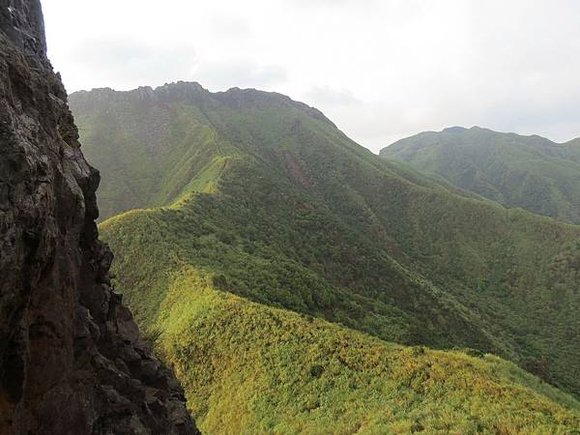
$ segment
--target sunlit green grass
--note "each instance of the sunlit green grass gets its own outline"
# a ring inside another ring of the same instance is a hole
[[[200,428],[207,433],[408,433],[414,431],[454,433],[570,433],[580,425],[580,410],[578,402],[505,361],[491,355],[471,356],[461,351],[436,351],[420,347],[405,347],[393,344],[314,318],[260,305],[214,289],[211,278],[187,267],[174,276],[153,328],[163,332],[158,338],[159,348],[166,359],[175,369],[186,390],[189,406]]]

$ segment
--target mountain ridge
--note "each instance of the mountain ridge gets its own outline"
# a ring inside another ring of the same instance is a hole
[[[426,132],[398,141],[380,151],[382,157],[401,161],[422,172],[433,174],[460,188],[470,191],[510,207],[521,207],[533,212],[573,223],[580,223],[580,143],[577,138],[560,144],[537,135],[524,136],[513,133],[501,133],[478,127],[450,132],[446,129],[440,132]]]
[[[203,111],[194,104],[175,104],[163,141],[167,155],[175,154],[154,182],[160,186],[170,179],[170,193],[156,203],[144,197],[140,210],[119,215],[101,224],[107,239],[120,255],[115,270],[124,277],[120,283],[142,326],[154,324],[170,280],[186,264],[215,277],[217,288],[260,303],[318,317],[395,342],[443,347],[466,346],[499,353],[568,391],[576,391],[577,369],[574,354],[580,348],[569,332],[580,329],[572,308],[578,305],[576,268],[578,228],[515,209],[511,210],[378,157],[346,137],[341,131],[292,105],[260,106],[251,108],[221,104],[204,106]],[[119,185],[134,181],[132,163],[150,154],[157,163],[164,157],[150,138],[136,139],[148,125],[138,123],[152,108],[136,104],[126,107],[113,101],[100,111],[73,104],[88,156],[109,143],[119,143],[125,155],[112,153],[99,166],[121,165],[114,173],[126,178],[105,181],[103,188],[119,196]],[[131,271],[131,264],[143,264],[143,271]],[[532,315],[539,318],[535,325],[529,320]]]
[[[262,91],[254,88],[245,88],[233,87],[225,91],[212,92],[205,88],[197,82],[185,81],[177,81],[158,86],[154,88],[150,86],[141,86],[132,90],[124,91],[118,91],[108,87],[77,91],[69,94],[69,98],[76,104],[82,104],[83,97],[90,95],[90,101],[97,99],[99,95],[109,98],[148,100],[146,99],[162,101],[177,99],[183,99],[205,97],[212,98],[232,104],[245,105],[258,105],[262,102],[271,103],[275,102],[293,105],[314,117],[324,121],[336,127],[334,123],[330,120],[319,110],[304,103],[292,99],[282,93]]]
[[[520,138],[537,139],[540,141],[545,142],[557,146],[575,145],[580,139],[580,138],[573,138],[569,140],[560,142],[556,141],[535,133],[527,134],[518,133],[511,131],[500,131],[491,129],[491,128],[475,125],[468,127],[457,125],[445,127],[441,130],[426,130],[409,137],[425,134],[449,133],[454,134],[458,134],[465,133],[469,131],[482,131],[500,135],[506,135]],[[406,138],[398,140],[387,146],[381,149],[381,151],[390,147],[390,146],[406,139]]]

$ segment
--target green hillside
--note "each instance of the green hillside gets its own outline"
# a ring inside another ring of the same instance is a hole
[[[206,375],[211,397],[229,393],[217,381],[237,385],[254,372],[235,368],[243,366],[238,355],[215,343],[220,360],[230,360],[233,379],[215,380],[201,365],[185,364],[197,347],[213,346],[213,340],[239,341],[256,358],[268,357],[254,355],[263,343],[258,335],[254,344],[244,341],[243,321],[227,333],[227,313],[212,312],[209,300],[237,301],[252,312],[271,313],[291,319],[326,319],[335,325],[313,320],[323,331],[340,331],[383,346],[385,352],[398,347],[377,340],[441,348],[468,347],[505,357],[574,395],[580,394],[580,320],[576,314],[580,304],[580,229],[519,210],[509,210],[375,156],[346,137],[318,111],[277,94],[235,89],[214,95],[194,84],[178,83],[154,90],[145,88],[125,93],[104,90],[73,94],[70,98],[87,156],[103,173],[101,207],[110,214],[132,207],[148,208],[123,213],[102,223],[102,233],[116,254],[117,283],[144,328],[161,332],[159,345],[179,370],[189,392],[197,390]],[[258,428],[259,413],[283,400],[282,392],[270,402],[238,417],[250,419],[244,427]],[[172,333],[192,322],[202,328],[179,346],[172,344]],[[195,415],[204,415],[202,428],[216,427],[209,402],[193,405]],[[210,283],[184,285],[177,298],[171,296],[175,282],[186,282],[191,272]],[[263,424],[291,424],[290,432],[309,423],[301,417],[294,420],[284,418]],[[407,420],[377,415],[377,425],[412,424]],[[182,296],[207,286],[213,289],[207,300]],[[289,361],[283,370],[295,377],[304,370]],[[426,351],[427,361],[444,354],[453,361],[458,355]],[[308,361],[308,349],[293,348],[297,358]],[[163,132],[146,133],[155,120],[159,120]],[[347,331],[344,326],[377,337],[372,338]],[[391,408],[382,398],[372,406]],[[534,419],[521,408],[526,423]],[[281,329],[270,338],[283,340]],[[258,334],[259,324],[246,326]],[[250,389],[240,388],[240,394],[249,394]],[[397,393],[391,399],[403,400]]]
[[[399,141],[381,151],[381,156],[402,161],[421,171],[438,175],[458,187],[471,191],[509,207],[518,207],[573,223],[580,223],[580,141],[576,140],[565,144],[558,144],[538,136],[522,136],[510,133],[500,133],[476,127],[469,129],[455,127],[438,132],[425,132]]]
[[[207,433],[307,433],[316,434],[443,432],[464,433],[492,432],[499,433],[572,433],[580,424],[580,403],[499,358],[470,351],[435,351],[419,347],[402,347],[311,317],[250,302],[246,299],[216,290],[211,277],[200,275],[196,269],[185,266],[170,284],[160,308],[160,315],[154,324],[159,350],[174,367],[186,390],[189,406],[202,430]]]

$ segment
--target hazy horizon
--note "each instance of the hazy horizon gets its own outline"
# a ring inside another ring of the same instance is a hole
[[[108,0],[97,3],[67,0],[44,0],[49,53],[69,92],[104,87],[125,90],[182,80],[196,81],[213,92],[236,87],[275,91],[320,109],[354,140],[375,152],[399,139],[424,131],[438,131],[451,126],[477,126],[526,135],[536,134],[561,143],[580,136],[580,90],[576,84],[580,71],[580,29],[574,24],[580,13],[580,3],[569,0],[527,2],[518,0],[506,4],[497,0],[487,2],[444,0],[435,4],[424,0],[399,1],[306,0],[252,0],[243,4],[221,0],[199,3],[169,0],[162,6],[151,1],[127,0],[121,4]]]

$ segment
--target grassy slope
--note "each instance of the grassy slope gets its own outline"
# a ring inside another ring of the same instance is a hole
[[[423,133],[400,141],[380,151],[383,157],[401,160],[422,171],[437,174],[458,187],[469,190],[510,207],[522,207],[533,212],[550,216],[574,223],[580,223],[580,146],[577,141],[561,145],[537,136],[526,137],[513,134],[501,133],[475,127],[468,130],[462,129],[448,130],[438,133],[433,132]]]
[[[446,352],[398,346],[315,318],[265,306],[215,289],[212,279],[186,266],[173,279],[161,305],[160,314],[153,326],[163,333],[156,339],[166,359],[173,365],[187,392],[189,405],[201,428],[208,433],[396,433],[416,431],[470,433],[485,431],[500,433],[569,433],[580,424],[580,403],[511,364],[492,356],[471,357],[460,351]]]
[[[103,219],[123,211],[143,207],[152,207],[170,203],[181,195],[183,189],[187,189],[189,182],[211,163],[215,155],[235,153],[235,149],[229,148],[216,137],[215,132],[207,123],[203,115],[195,105],[182,104],[178,101],[170,105],[159,102],[145,106],[141,103],[147,94],[146,88],[136,92],[135,100],[120,98],[114,101],[114,110],[109,110],[108,106],[116,94],[112,90],[102,89],[89,94],[83,92],[71,95],[71,104],[81,134],[87,145],[82,149],[88,160],[100,170],[103,181],[99,189],[99,208]],[[95,97],[84,99],[88,94]]]
[[[468,346],[492,351],[512,359],[570,391],[578,391],[578,297],[577,248],[578,229],[520,211],[508,211],[495,204],[460,195],[454,189],[377,158],[345,137],[320,115],[277,96],[239,91],[226,94],[192,98],[193,102],[163,101],[163,110],[179,111],[187,105],[187,124],[197,123],[210,129],[203,157],[176,185],[176,204],[153,210],[130,212],[106,221],[102,230],[117,254],[118,283],[144,326],[155,325],[172,281],[186,266],[205,276],[211,276],[213,286],[269,306],[275,306],[318,317],[400,343],[424,343],[439,347]],[[77,113],[82,132],[90,131],[101,111]],[[85,150],[102,147],[92,136],[84,137]],[[121,124],[125,121],[116,104],[106,103]],[[103,186],[113,192],[116,186],[105,178]],[[138,170],[126,161],[123,170],[131,173]],[[159,186],[172,173],[157,178]],[[132,152],[144,154],[137,146]]]

